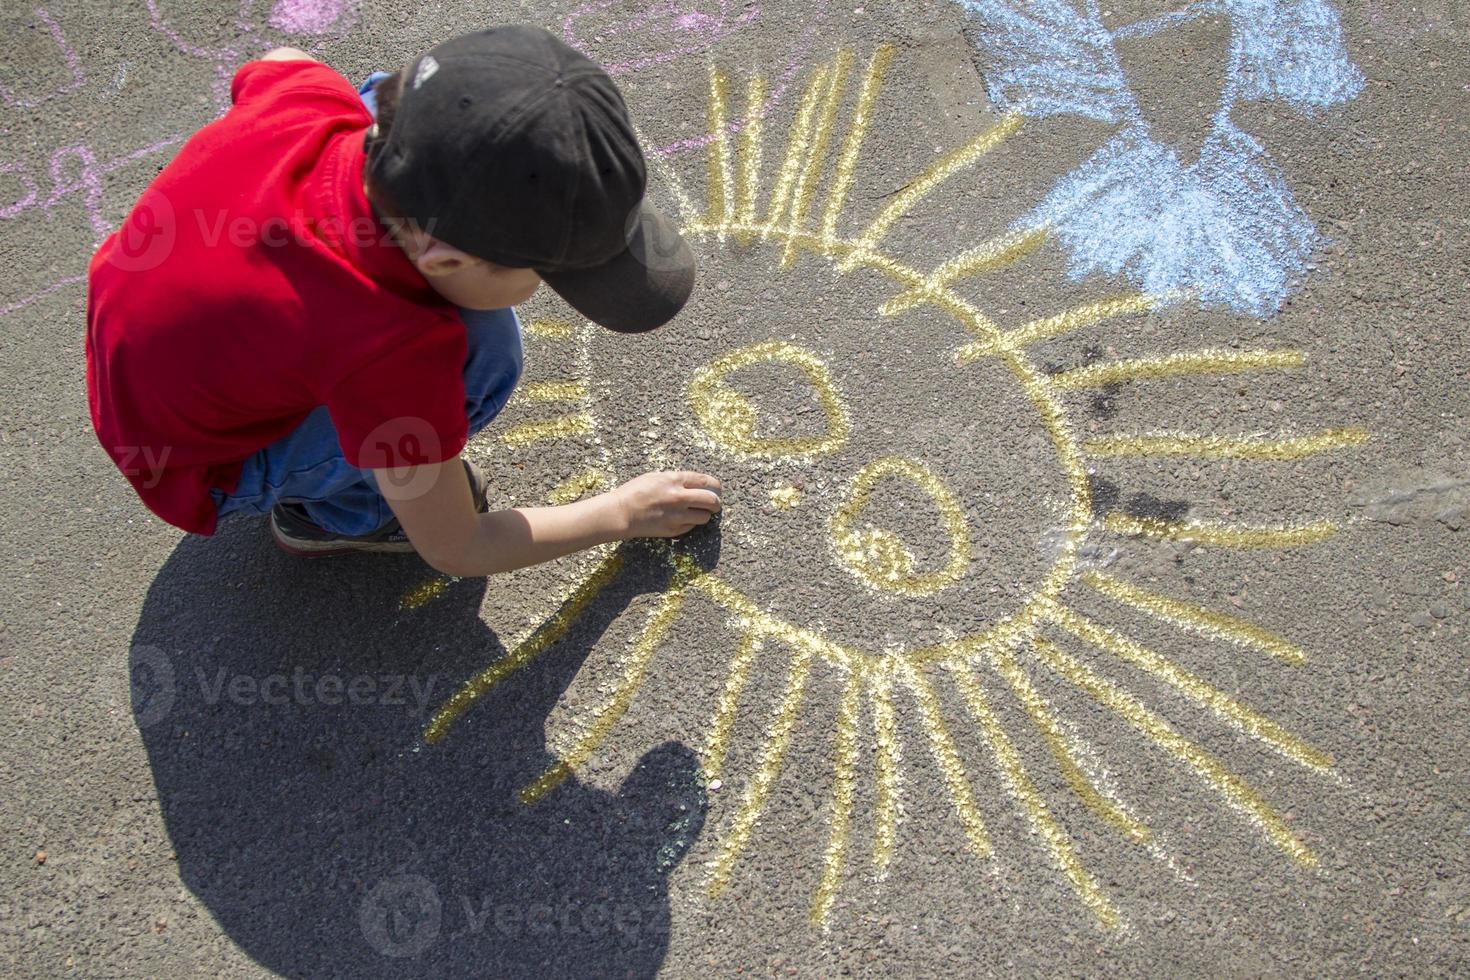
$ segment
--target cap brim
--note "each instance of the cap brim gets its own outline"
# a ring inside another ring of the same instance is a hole
[[[682,309],[693,289],[696,267],[694,255],[673,224],[645,199],[629,224],[626,249],[607,262],[591,268],[541,272],[542,279],[572,307],[593,322],[619,332],[634,333],[649,331],[667,323]]]

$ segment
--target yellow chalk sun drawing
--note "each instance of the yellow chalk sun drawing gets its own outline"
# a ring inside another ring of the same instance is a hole
[[[1293,863],[1311,866],[1318,859],[1263,793],[1137,695],[1063,647],[1080,646],[1139,673],[1307,770],[1330,774],[1334,760],[1249,705],[1166,656],[1074,608],[1062,596],[1076,587],[1183,631],[1299,665],[1307,658],[1302,649],[1248,621],[1153,592],[1084,564],[1078,551],[1097,536],[1195,541],[1220,549],[1294,547],[1321,541],[1337,531],[1330,522],[1264,526],[1199,523],[1096,513],[1087,470],[1091,459],[1172,455],[1273,463],[1358,445],[1367,433],[1349,429],[1279,439],[1170,431],[1080,437],[1065,394],[1123,382],[1299,368],[1304,355],[1290,350],[1213,350],[1101,363],[1049,374],[1037,365],[1033,345],[1157,308],[1173,298],[1128,293],[1006,328],[956,291],[956,283],[1021,262],[1046,243],[1047,228],[1004,234],[923,271],[884,250],[892,229],[921,202],[1019,132],[1023,119],[1008,115],[907,182],[863,229],[844,231],[844,213],[893,48],[875,51],[861,75],[841,148],[833,146],[853,64],[847,51],[815,69],[795,111],[772,186],[762,183],[764,80],[749,80],[739,137],[729,137],[729,81],[716,70],[710,80],[707,200],[698,208],[672,172],[663,179],[678,201],[686,234],[711,250],[766,251],[774,275],[806,258],[825,263],[835,277],[866,269],[892,286],[863,328],[904,315],[949,318],[962,339],[934,357],[959,387],[979,364],[997,365],[1039,424],[1065,490],[1064,527],[1047,567],[1016,606],[976,631],[935,642],[869,649],[793,619],[776,597],[757,594],[673,548],[664,548],[672,576],[621,660],[621,676],[554,765],[521,791],[528,805],[544,798],[599,750],[651,676],[659,649],[690,603],[714,604],[733,629],[722,691],[698,740],[705,779],[742,784],[737,808],[721,828],[706,882],[712,899],[726,889],[767,808],[818,671],[834,672],[841,692],[832,739],[827,839],[809,909],[813,924],[826,926],[846,873],[859,780],[872,779],[872,870],[881,877],[896,855],[905,789],[900,717],[915,719],[941,775],[958,824],[978,860],[993,854],[986,812],[1001,803],[977,797],[972,767],[953,733],[957,723],[973,732],[1045,857],[1104,929],[1122,926],[1124,917],[1095,877],[1029,768],[1006,717],[1026,718],[1061,782],[1101,826],[1140,846],[1152,847],[1157,836],[1090,767],[1076,730],[1042,693],[1037,676],[1070,686],[1190,772]],[[771,514],[811,511],[813,533],[825,537],[825,555],[847,586],[891,603],[960,594],[976,586],[975,554],[986,533],[967,511],[973,490],[924,460],[886,452],[850,459],[860,428],[822,344],[773,337],[720,354],[684,381],[683,408],[708,451],[766,470]],[[498,437],[505,452],[539,453],[552,443],[580,440],[594,461],[552,490],[548,500],[565,503],[624,478],[599,438],[590,327],[542,319],[527,325],[528,343],[547,345],[576,376],[536,382],[517,396],[537,416],[505,428]],[[558,611],[439,707],[423,732],[427,743],[440,743],[480,697],[555,644],[622,570],[623,550],[597,553]],[[771,425],[740,385],[744,371],[768,372],[806,395],[807,421],[799,434]],[[924,509],[943,545],[923,547],[880,525],[875,499],[896,494]],[[769,668],[773,650],[785,650],[785,680],[769,718],[747,718],[741,696],[757,667]],[[744,724],[765,734],[752,772],[726,772],[732,738]],[[832,493],[810,484],[816,466],[831,467]],[[404,604],[433,601],[433,586],[416,589]]]

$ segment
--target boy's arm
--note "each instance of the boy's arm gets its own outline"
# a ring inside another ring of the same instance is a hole
[[[463,577],[485,576],[544,562],[601,544],[636,537],[674,537],[709,521],[720,508],[718,479],[695,472],[648,473],[604,494],[564,506],[507,509],[484,514],[476,513],[463,465],[457,457],[443,463],[372,471],[379,487],[419,555],[442,574]]]

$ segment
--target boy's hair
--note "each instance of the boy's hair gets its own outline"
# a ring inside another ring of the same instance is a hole
[[[369,131],[365,141],[364,148],[370,160],[374,154],[375,148],[385,142],[392,128],[399,102],[401,88],[402,72],[396,71],[375,83],[373,90],[376,100],[375,124]],[[370,166],[365,177],[366,190],[370,202],[382,218],[401,221],[401,215],[386,194],[372,182]]]

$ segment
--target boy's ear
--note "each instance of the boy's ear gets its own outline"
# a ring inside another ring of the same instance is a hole
[[[474,257],[446,243],[431,238],[429,245],[414,260],[415,265],[422,274],[430,278],[448,276],[468,267],[477,261]]]

